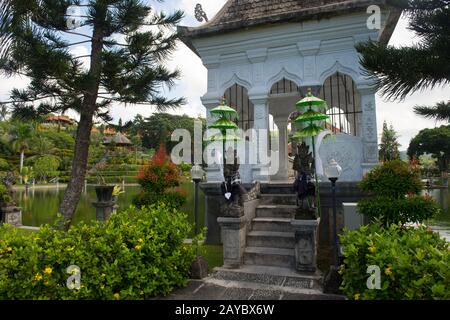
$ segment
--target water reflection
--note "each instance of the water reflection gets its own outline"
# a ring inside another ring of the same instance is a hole
[[[56,218],[59,205],[62,200],[64,192],[64,188],[31,188],[27,193],[25,190],[17,190],[14,197],[17,204],[22,208],[23,224],[29,226],[38,226],[49,223],[50,224],[54,222]],[[95,188],[89,185],[83,193],[77,207],[73,223],[76,224],[82,221],[88,222],[96,218],[95,209],[92,205],[92,202],[96,201]],[[187,202],[182,210],[188,214],[188,218],[190,222],[194,222],[193,212],[194,204],[193,186],[191,182],[184,182],[181,187],[187,193]],[[126,208],[132,204],[132,199],[141,189],[137,186],[125,186],[125,193],[121,194],[118,199],[119,210]],[[200,192],[199,203],[199,222],[201,228],[204,224],[204,197],[202,192]]]

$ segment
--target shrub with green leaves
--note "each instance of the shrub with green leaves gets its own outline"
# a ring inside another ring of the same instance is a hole
[[[6,171],[10,169],[10,166],[6,159],[0,158],[0,171]]]
[[[360,183],[360,186],[362,190],[381,196],[385,196],[393,198],[400,198],[407,194],[419,194],[423,187],[420,176],[419,170],[412,167],[406,162],[398,160],[384,162],[382,165],[376,167],[366,175]]]
[[[191,227],[185,214],[163,205],[139,208],[132,207],[114,215],[105,223],[80,224],[72,227],[66,232],[50,226],[43,226],[37,233],[25,234],[19,230],[6,225],[0,228],[0,299],[144,299],[168,294],[176,287],[184,286],[188,280],[190,266],[195,257],[196,245],[186,245],[182,242],[189,234]],[[81,269],[81,289],[68,289],[65,283],[70,276],[66,269],[73,264]]]
[[[137,176],[138,183],[141,185],[142,192],[133,199],[133,203],[138,206],[145,205],[149,205],[160,202],[165,203],[176,208],[180,208],[186,201],[186,196],[180,190],[175,188],[179,186],[182,178],[180,169],[172,162],[163,145],[161,145],[158,151],[146,165],[142,166]]]
[[[4,184],[0,183],[0,207],[7,204],[12,201],[12,198],[8,189]]]
[[[340,237],[344,252],[344,262],[339,271],[342,275],[343,281],[341,288],[349,299],[384,299],[450,299],[450,251],[449,244],[436,233],[424,227],[416,228],[407,228],[393,224],[384,229],[380,224],[372,224],[353,231],[346,230]],[[380,289],[368,289],[367,280],[370,275],[367,272],[369,266],[379,266],[381,273]]]
[[[364,199],[358,202],[358,210],[360,214],[363,214],[371,218],[375,218],[381,221],[387,226],[392,223],[421,222],[431,218],[439,213],[440,209],[436,202],[431,197],[419,195],[423,187],[420,178],[420,172],[406,163],[400,160],[396,160],[386,162],[377,167],[366,175],[363,179],[360,184],[361,189],[371,194],[372,198]]]

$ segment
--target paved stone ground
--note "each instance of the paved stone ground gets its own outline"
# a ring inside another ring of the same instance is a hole
[[[277,286],[245,282],[220,280],[209,277],[202,280],[191,280],[187,287],[175,290],[169,297],[159,298],[162,300],[344,300],[344,296],[324,294],[317,290],[307,289],[288,289]]]

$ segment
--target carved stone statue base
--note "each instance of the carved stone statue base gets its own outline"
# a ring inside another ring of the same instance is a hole
[[[1,216],[1,222],[4,223],[12,225],[18,227],[22,226],[22,212],[20,208],[15,206],[8,206],[0,208]]]

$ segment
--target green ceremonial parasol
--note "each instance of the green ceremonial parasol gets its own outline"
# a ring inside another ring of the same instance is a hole
[[[211,114],[223,119],[224,118],[229,119],[238,118],[238,114],[236,110],[231,107],[226,105],[226,101],[223,97],[221,104],[210,111]]]
[[[227,119],[221,118],[215,122],[211,125],[210,124],[209,128],[220,129],[238,129],[238,126],[233,122]]]
[[[306,124],[306,126],[298,131],[292,138],[297,140],[301,140],[311,136],[314,161],[314,172],[316,184],[316,196],[318,204],[319,215],[320,217],[320,200],[319,187],[317,175],[317,171],[315,167],[316,163],[315,158],[316,157],[315,142],[314,137],[316,136],[325,129],[322,125],[314,123],[317,122],[321,122],[329,119],[329,116],[313,109],[313,108],[325,110],[327,109],[327,105],[325,101],[319,98],[312,95],[311,89],[309,89],[306,97],[296,103],[297,108],[302,114],[296,118],[295,123],[300,125],[302,124]]]
[[[237,141],[242,139],[233,131],[239,128],[232,120],[239,118],[236,110],[226,105],[226,101],[223,97],[221,104],[210,111],[212,115],[219,118],[211,125],[207,128],[216,129],[220,129],[221,134],[210,137],[208,141],[223,141],[223,164],[225,164],[225,145],[227,141]],[[232,131],[232,133],[229,132]]]

